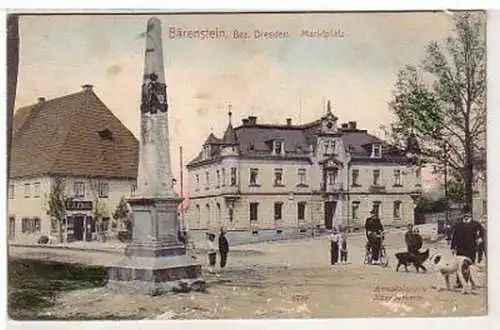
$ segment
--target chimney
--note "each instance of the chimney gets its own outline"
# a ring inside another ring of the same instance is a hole
[[[92,91],[93,89],[93,85],[89,84],[86,84],[81,86],[84,91]]]
[[[355,121],[349,121],[348,125],[349,129],[356,130],[357,128],[357,122]]]
[[[287,118],[286,121],[287,126],[291,126],[292,124],[292,119],[291,118]]]
[[[257,123],[257,117],[255,116],[250,116],[249,115],[248,120],[249,125],[256,125]]]
[[[44,97],[38,97],[38,103],[42,103],[46,101],[46,98]]]
[[[242,122],[243,126],[247,126],[249,123],[249,119],[245,118],[241,120],[243,121]]]

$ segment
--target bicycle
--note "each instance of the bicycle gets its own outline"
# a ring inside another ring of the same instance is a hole
[[[377,237],[381,239],[378,259],[379,261],[379,265],[384,268],[388,267],[389,262],[386,249],[384,243],[385,236],[384,233],[380,233],[382,234],[377,234]],[[372,257],[370,245],[369,241],[368,241],[365,247],[364,265],[365,264],[371,264],[373,259]]]

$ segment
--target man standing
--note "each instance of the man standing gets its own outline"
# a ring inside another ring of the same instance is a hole
[[[220,257],[220,265],[221,269],[225,267],[227,262],[227,257],[229,250],[229,246],[227,238],[225,237],[225,233],[223,228],[221,228],[219,238],[218,240]]]
[[[378,216],[378,212],[373,208],[370,213],[371,215],[366,221],[365,226],[366,236],[367,236],[371,252],[372,259],[372,263],[377,263],[378,261],[381,243],[381,234],[383,230],[383,227],[380,220]]]
[[[407,251],[410,253],[415,254],[418,250],[415,249],[415,237],[414,233],[413,226],[412,224],[408,224],[408,230],[405,234],[405,242],[407,247]]]
[[[476,255],[477,233],[477,229],[475,224],[473,223],[471,214],[470,212],[466,212],[463,217],[462,221],[457,223],[455,226],[454,233],[452,239],[451,245],[451,249],[454,255],[461,256],[465,256],[471,259],[474,264]],[[457,273],[456,282],[457,282],[456,286],[458,289],[461,285]]]
[[[483,252],[486,257],[486,248],[485,250],[486,244],[486,233],[485,229],[481,223],[479,221],[473,220],[472,223],[474,227],[474,230],[476,234],[476,245],[477,261],[479,263],[481,263],[483,256]]]

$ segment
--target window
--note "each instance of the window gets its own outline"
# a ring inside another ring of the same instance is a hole
[[[380,217],[381,202],[379,201],[375,201],[374,203],[373,201],[373,205],[372,209],[376,212],[377,217]]]
[[[201,225],[201,212],[200,207],[197,203],[196,207],[195,222],[196,229],[197,228],[199,229]]]
[[[234,216],[234,212],[233,208],[229,208],[229,222],[232,223],[233,221]]]
[[[306,169],[298,169],[298,185],[305,186],[306,184]]]
[[[300,202],[297,204],[297,208],[298,220],[305,220],[306,204],[306,202]]]
[[[85,187],[83,182],[75,182],[73,187],[74,193],[73,192],[74,197],[85,197]]]
[[[359,186],[359,169],[353,169],[352,172],[352,185],[355,186]]]
[[[325,140],[324,144],[325,154],[334,154],[336,149],[336,145],[335,140]]]
[[[205,145],[203,149],[203,158],[205,159],[209,159],[210,157],[210,145]]]
[[[22,233],[34,233],[39,232],[41,231],[41,227],[40,218],[36,217],[34,218],[23,218],[22,221]]]
[[[130,193],[132,197],[134,195],[137,188],[137,187],[136,183],[132,183],[130,186]]]
[[[217,188],[220,187],[221,178],[220,175],[220,171],[218,170],[216,170],[216,176],[217,184],[216,186]]]
[[[402,218],[401,217],[401,201],[395,201],[393,204],[393,218],[398,219]]]
[[[257,221],[258,219],[258,209],[259,203],[257,203],[253,202],[255,203],[250,203],[250,221]]]
[[[282,211],[283,203],[281,202],[278,202],[274,203],[274,220],[281,220],[282,218]]]
[[[283,169],[279,168],[276,168],[274,172],[274,185],[277,186],[283,186]]]
[[[482,214],[483,216],[487,215],[487,200],[483,200],[482,203]]]
[[[372,157],[375,158],[380,158],[382,153],[382,148],[380,144],[373,144],[372,147]]]
[[[419,166],[415,171],[416,181],[416,185],[419,186],[421,185],[421,170],[422,170]]]
[[[337,182],[338,173],[338,169],[336,169],[328,171],[328,174],[327,181],[329,185],[335,185]]]
[[[251,169],[250,170],[250,185],[258,185],[258,169],[253,168]]]
[[[109,186],[107,182],[99,182],[98,185],[98,193],[100,198],[108,198],[109,192]]]
[[[401,170],[399,169],[395,169],[394,172],[394,186],[401,186]]]
[[[380,185],[380,170],[376,169],[378,170],[373,170],[373,180],[372,185],[376,186]]]
[[[8,193],[9,199],[14,199],[15,197],[15,186],[12,184],[9,185],[9,189]]]
[[[226,181],[226,177],[225,168],[222,168],[222,186],[225,186]]]
[[[196,174],[195,177],[195,182],[196,186],[195,187],[196,191],[198,191],[200,187],[200,179],[199,174]]]
[[[210,177],[209,172],[206,172],[205,175],[205,183],[206,187],[205,188],[206,190],[209,189],[210,183]]]
[[[34,184],[34,188],[33,197],[38,198],[40,197],[40,182],[35,182]]]
[[[30,196],[30,184],[28,183],[27,182],[24,186],[24,196],[25,198],[29,198]]]
[[[360,211],[360,202],[356,201],[352,202],[352,219],[357,220],[361,219],[360,218],[359,209]]]
[[[279,155],[284,154],[283,141],[275,140],[273,143],[273,154],[275,155]]]
[[[236,186],[237,184],[237,169],[236,167],[232,167],[231,170],[231,186]]]

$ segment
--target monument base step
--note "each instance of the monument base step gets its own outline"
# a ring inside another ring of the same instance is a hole
[[[170,292],[178,292],[201,291],[205,291],[205,283],[201,276],[201,265],[192,256],[182,255],[184,256],[154,257],[134,257],[136,256],[125,257],[116,264],[108,268],[108,278],[107,287],[112,290],[118,292],[125,292],[152,295],[158,295]]]

